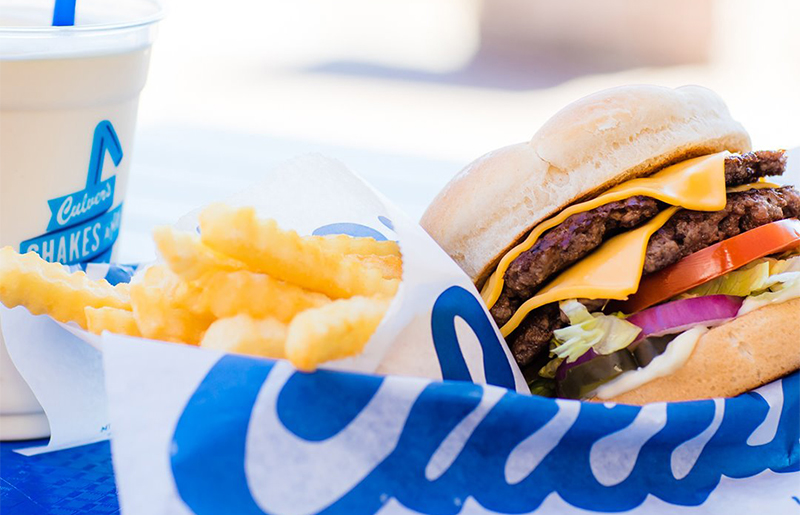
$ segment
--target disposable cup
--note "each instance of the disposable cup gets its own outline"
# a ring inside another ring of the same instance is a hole
[[[22,252],[35,251],[48,261],[69,264],[110,261],[114,257],[133,146],[139,95],[146,81],[152,42],[163,9],[157,0],[78,0],[74,27],[52,27],[53,0],[0,0],[0,247],[11,246]],[[50,433],[45,414],[13,365],[0,335],[0,436],[3,440],[42,437]]]

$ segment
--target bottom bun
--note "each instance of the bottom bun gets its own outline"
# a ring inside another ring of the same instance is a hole
[[[710,330],[700,338],[686,364],[673,374],[656,379],[635,389],[605,401],[626,404],[640,405],[653,402],[674,402],[736,396],[773,381],[800,368],[800,298],[763,307]]]

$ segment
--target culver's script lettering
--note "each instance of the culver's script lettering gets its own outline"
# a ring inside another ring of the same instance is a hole
[[[47,230],[52,230],[69,226],[103,212],[107,211],[113,201],[116,176],[100,183],[97,187],[70,194],[64,197],[48,201],[53,214]]]
[[[47,201],[51,216],[45,234],[25,241],[20,244],[20,252],[37,252],[47,261],[71,264],[89,261],[109,261],[111,249],[119,234],[122,204],[112,210],[116,183],[116,175],[101,181],[106,152],[110,156],[115,166],[119,166],[123,156],[122,147],[111,121],[103,120],[95,127],[85,189]]]

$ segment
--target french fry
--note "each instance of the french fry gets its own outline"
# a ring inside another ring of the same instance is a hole
[[[130,296],[130,283],[118,283],[112,287],[117,291],[119,295],[128,300],[128,306],[124,309],[129,310],[131,309],[129,302]]]
[[[109,307],[96,308],[86,307],[85,310],[88,331],[98,335],[105,331],[113,333],[139,337],[141,334],[136,323],[133,312],[121,309]]]
[[[329,298],[321,293],[309,291],[266,275],[242,270],[234,272],[217,272],[209,274],[197,282],[197,286],[203,290],[198,299],[200,310],[210,311],[216,318],[228,318],[242,313],[259,319],[273,317],[282,322],[288,323],[299,312],[331,302]]]
[[[303,238],[295,232],[281,230],[274,220],[259,221],[253,208],[231,208],[221,204],[215,204],[205,209],[200,215],[201,239],[209,247],[243,262],[251,269],[297,285],[307,289],[323,293],[333,298],[346,298],[358,295],[394,295],[400,281],[383,278],[380,271],[373,268],[365,267],[354,255],[343,255],[326,251],[319,238],[313,239]]]
[[[300,370],[313,370],[322,363],[359,354],[380,323],[402,278],[403,264],[397,243],[342,235],[300,237],[296,232],[281,230],[274,220],[259,221],[252,208],[235,208],[218,205],[207,208],[200,216],[202,236],[165,227],[154,230],[154,239],[166,264],[149,267],[131,284],[110,285],[105,281],[92,281],[82,272],[70,274],[60,264],[50,264],[33,254],[21,256],[10,248],[0,250],[0,301],[10,307],[23,304],[36,314],[48,314],[63,322],[74,321],[94,334],[108,332],[197,345],[218,350],[275,358],[288,358]]]
[[[84,272],[69,273],[61,264],[47,262],[35,253],[19,254],[9,246],[0,250],[0,301],[9,308],[21,305],[25,306],[30,312],[37,315],[46,314],[63,323],[73,321],[85,329],[87,322],[84,308],[89,307],[99,308],[108,307],[123,309],[131,309],[130,299],[125,289],[113,287],[105,280],[94,281],[88,278]]]
[[[396,242],[392,241],[379,241],[369,237],[354,237],[342,234],[337,235],[311,236],[305,238],[318,241],[319,246],[326,252],[342,254],[375,255],[373,256],[392,256],[401,257],[400,250]]]
[[[234,259],[215,251],[202,243],[199,235],[187,232],[181,232],[171,227],[157,227],[153,232],[153,238],[161,255],[171,270],[187,281],[194,281],[209,273],[217,271],[234,271],[244,269],[246,265]]]
[[[357,297],[338,300],[321,307],[307,310],[297,315],[289,325],[286,343],[286,356],[299,370],[312,371],[320,364],[328,361],[345,358],[360,353],[380,323],[390,303],[388,299]]]
[[[402,262],[401,258],[393,255],[358,255],[357,258],[361,261],[364,266],[378,270],[384,279],[395,280],[400,280],[402,276]]]
[[[136,323],[143,336],[147,338],[197,345],[201,340],[205,331],[214,320],[210,313],[197,312],[190,309],[193,300],[200,293],[190,285],[181,281],[179,277],[164,266],[156,265],[147,269],[140,281],[131,285],[131,302]]]
[[[260,320],[254,319],[246,315],[238,315],[234,317],[217,319],[207,330],[200,344],[202,347],[229,352],[245,354],[276,359],[285,357],[285,344],[287,332],[287,326],[275,319],[268,318]]]

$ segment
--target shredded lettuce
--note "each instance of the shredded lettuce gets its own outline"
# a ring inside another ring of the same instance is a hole
[[[593,318],[586,307],[577,300],[573,299],[573,300],[562,301],[559,305],[560,309],[568,318],[572,325],[578,324],[589,321]]]
[[[775,275],[782,274],[788,272],[800,272],[800,255],[794,256],[787,259],[774,261],[771,265],[770,270],[770,275]]]
[[[684,297],[696,297],[714,295],[728,295],[742,297],[749,296],[751,293],[764,290],[767,287],[766,282],[770,275],[770,264],[766,259],[751,266],[730,272],[726,274],[694,288],[685,293]]]
[[[635,340],[641,329],[617,316],[598,313],[590,314],[584,305],[576,300],[569,300],[560,302],[561,311],[569,318],[570,326],[554,331],[554,337],[558,344],[552,351],[557,357],[566,359],[567,363],[572,363],[590,349],[599,354],[610,354],[626,347]]]
[[[768,290],[757,295],[747,297],[743,303],[738,313],[739,317],[740,316],[770,304],[783,302],[800,297],[800,270],[780,273],[772,276],[768,279]]]
[[[679,296],[678,298],[688,298],[721,294],[742,297],[756,296],[765,292],[778,283],[784,283],[792,279],[786,273],[800,272],[800,255],[788,255],[784,259],[766,258],[754,262],[744,267],[726,274],[692,289]]]
[[[680,298],[704,296],[717,294],[732,295],[746,298],[738,313],[739,316],[769,304],[784,302],[791,299],[800,297],[800,256],[795,252],[783,255],[781,259],[771,258],[765,258],[757,261],[745,267],[727,274],[695,288],[683,294]]]

